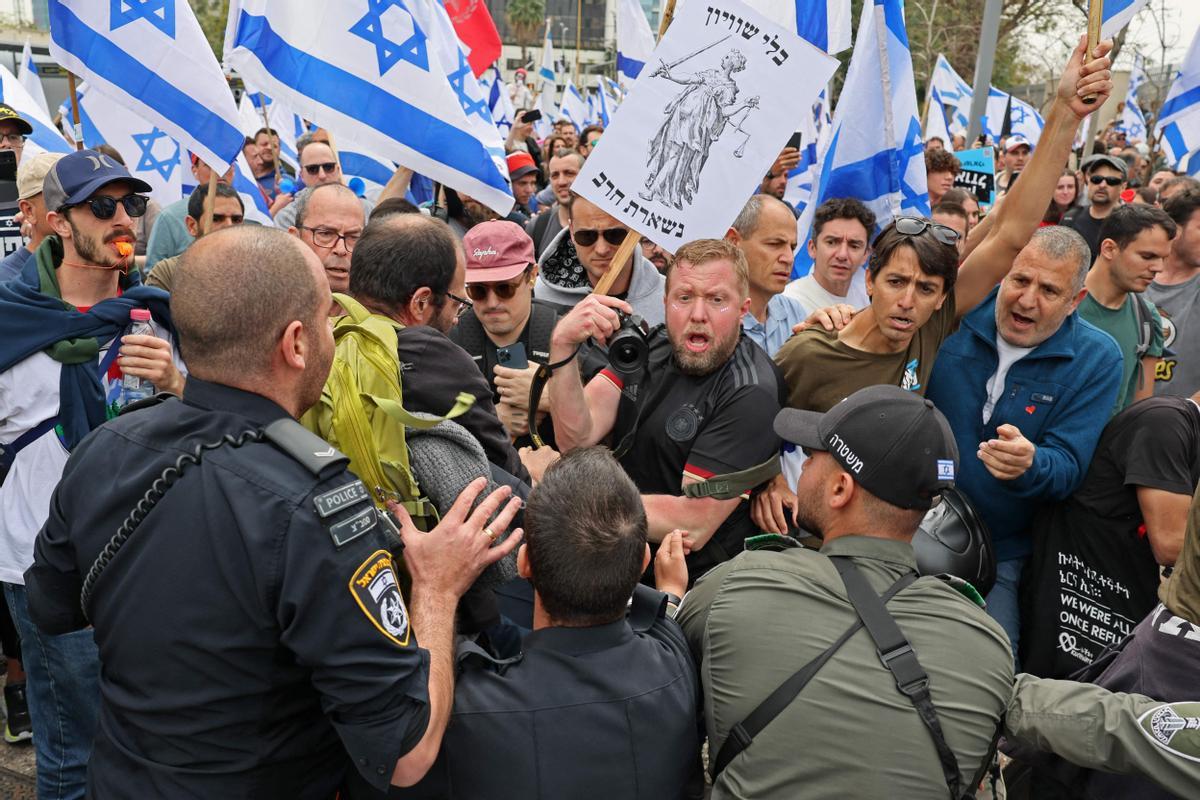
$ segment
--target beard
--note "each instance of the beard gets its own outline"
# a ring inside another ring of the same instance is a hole
[[[679,338],[672,334],[670,337],[676,362],[682,372],[688,376],[700,377],[710,374],[724,364],[731,356],[736,348],[741,332],[740,325],[723,339],[712,339],[709,348],[703,352],[697,353],[688,350],[683,340],[689,333],[685,330]]]
[[[78,256],[85,263],[109,269],[124,268],[123,260],[107,246],[107,242],[120,237],[127,237],[132,242],[135,238],[133,231],[128,229],[115,231],[109,234],[104,241],[85,235],[68,216],[67,220],[72,234],[71,242]]]

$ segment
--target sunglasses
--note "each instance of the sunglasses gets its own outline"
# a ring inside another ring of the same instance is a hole
[[[929,230],[937,241],[945,245],[956,246],[960,237],[958,232],[948,226],[936,223],[922,217],[908,216],[902,216],[895,219],[896,230],[901,234],[911,236],[917,236]]]
[[[1120,177],[1093,175],[1088,178],[1090,184],[1098,186],[1103,183],[1111,187],[1115,187],[1123,183],[1125,179]]]
[[[322,170],[327,173],[332,174],[337,167],[336,162],[327,162],[308,165],[304,167],[306,173],[310,176],[315,177],[319,175]]]
[[[475,302],[484,302],[490,293],[494,293],[499,300],[511,300],[517,291],[526,281],[525,272],[519,279],[505,283],[485,283],[467,284],[466,291],[468,297]]]
[[[92,214],[99,220],[110,220],[115,215],[118,202],[123,206],[127,214],[131,217],[140,217],[144,215],[147,209],[148,199],[145,195],[130,194],[119,198],[104,195],[91,198],[81,203],[65,206],[63,210],[74,207],[89,206]]]
[[[571,233],[576,244],[583,247],[590,247],[596,244],[601,235],[609,245],[618,246],[624,241],[628,230],[624,228],[611,228],[600,231],[589,229],[577,230]]]

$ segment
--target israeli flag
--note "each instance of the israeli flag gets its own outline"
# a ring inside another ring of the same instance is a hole
[[[952,140],[945,108],[945,101],[936,87],[930,87],[930,99],[924,132],[924,137],[926,141],[936,137],[941,138],[949,150]]]
[[[1148,0],[1103,0],[1101,32],[1101,39],[1107,39],[1115,37],[1120,30],[1128,25],[1136,14],[1147,5]]]
[[[579,133],[588,123],[589,114],[587,102],[571,80],[568,80],[559,110],[555,120],[565,120],[571,123]]]
[[[536,107],[542,111],[543,116],[535,125],[535,131],[539,138],[543,138],[548,135],[551,129],[551,120],[555,119],[558,109],[555,100],[557,93],[557,78],[555,68],[555,59],[550,30],[550,24],[548,21],[544,40],[542,62],[538,72],[538,96]]]
[[[851,0],[745,0],[746,4],[768,17],[786,29],[796,31],[798,35],[829,54],[834,55],[851,47]]]
[[[1200,148],[1200,29],[1195,34],[1180,68],[1160,109],[1156,126],[1156,130],[1161,139],[1168,161],[1177,168],[1196,159],[1188,159],[1189,155]]]
[[[1128,140],[1146,140],[1148,131],[1145,117],[1137,101],[1138,90],[1146,81],[1143,58],[1139,53],[1135,58],[1135,62],[1130,74],[1129,86],[1122,109],[1122,115],[1116,130],[1123,131],[1126,135]]]
[[[233,187],[238,193],[243,203],[245,220],[256,222],[264,226],[273,227],[274,221],[269,212],[269,204],[266,197],[256,181],[243,153],[239,152],[234,163]]]
[[[1032,105],[993,86],[990,90],[985,115],[982,120],[981,131],[994,141],[998,141],[1003,134],[1004,121],[1007,115],[1010,124],[1009,135],[1022,135],[1029,140],[1032,145],[1036,145],[1045,123],[1039,112]]]
[[[875,0],[864,4],[857,39],[840,100],[834,114],[830,141],[821,157],[812,197],[798,223],[799,241],[808,241],[815,207],[832,197],[856,197],[874,212],[880,229],[902,214],[930,214],[920,119],[907,36],[903,16],[903,0]],[[794,278],[806,274],[812,266],[805,246],[798,249]]]
[[[953,109],[948,119],[948,128],[953,133],[967,130],[971,102],[974,89],[962,79],[943,55],[939,53],[930,82],[930,92],[936,91],[943,107],[949,106]]]
[[[32,134],[27,137],[21,159],[28,159],[44,151],[68,153],[74,149],[12,72],[6,67],[0,64],[0,101],[10,106],[24,119],[29,122],[33,129]]]
[[[397,161],[469,195],[505,216],[514,203],[508,186],[502,139],[443,5],[435,0],[405,0],[404,4],[334,0],[323,4],[320,13],[297,13],[296,4],[287,0],[232,0],[225,44],[226,62],[295,112],[349,135],[351,140],[386,158]]]
[[[288,164],[295,170],[299,170],[299,158],[296,146],[296,139],[305,132],[303,122],[298,115],[260,92],[252,91],[247,87],[238,105],[239,118],[241,129],[246,136],[252,136],[266,126],[275,131],[279,139],[280,149],[280,160]]]
[[[103,143],[109,144],[121,154],[131,175],[147,182],[152,188],[152,198],[164,206],[182,198],[182,180],[186,156],[178,142],[152,123],[140,119],[126,109],[120,107],[99,91],[90,89],[78,93],[80,118],[85,147],[93,148]]]
[[[607,128],[611,123],[612,116],[615,111],[616,105],[616,100],[610,93],[605,76],[600,76],[599,83],[596,94],[596,112],[599,124]]]
[[[86,79],[93,91],[98,91],[139,118],[159,128],[222,173],[241,150],[243,140],[232,93],[187,0],[116,0],[106,3],[89,0],[48,0],[50,27],[50,53],[63,67]]]
[[[639,0],[618,0],[617,25],[617,49],[616,64],[618,74],[631,84],[638,76],[655,48],[655,38]]]
[[[788,181],[785,188],[784,200],[796,208],[798,215],[802,215],[810,201],[820,154],[827,145],[832,132],[832,123],[828,112],[827,93],[822,91],[813,105],[811,117],[806,117],[800,129],[802,136],[800,151],[801,155],[799,163],[788,173]]]
[[[39,109],[49,118],[49,110],[38,68],[33,59],[30,41],[25,39],[17,75],[19,81],[36,103]]]
[[[397,169],[395,163],[349,141],[343,142],[340,137],[335,141],[339,142],[338,158],[348,184],[354,184],[356,179],[362,183],[362,195],[373,201],[377,198]]]
[[[498,128],[505,132],[510,130],[515,121],[516,112],[497,65],[494,65],[480,77],[479,81],[481,89],[488,98],[488,105],[494,122]]]

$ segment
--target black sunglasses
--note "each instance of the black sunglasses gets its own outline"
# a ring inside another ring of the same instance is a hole
[[[1123,183],[1125,179],[1120,177],[1111,176],[1091,175],[1088,180],[1093,185],[1099,185],[1103,183],[1107,184],[1108,186],[1115,187]]]
[[[500,300],[511,300],[521,285],[525,283],[528,269],[519,279],[504,283],[485,283],[467,284],[466,289],[467,296],[475,302],[484,302],[490,293],[494,293]]]
[[[109,220],[115,215],[118,201],[122,205],[129,216],[134,218],[143,216],[147,210],[148,198],[144,195],[130,194],[119,198],[103,195],[91,198],[81,203],[66,205],[64,209],[86,205],[90,208],[92,214],[99,220]]]
[[[940,243],[952,246],[956,246],[960,237],[958,232],[948,226],[933,222],[925,218],[912,216],[902,216],[896,218],[895,223],[896,231],[904,235],[913,236],[920,235],[928,229]]]
[[[575,242],[578,246],[589,247],[595,245],[601,235],[608,244],[618,246],[623,242],[628,232],[626,228],[611,228],[601,231],[586,229],[573,231],[572,235]]]
[[[308,165],[304,167],[307,174],[314,177],[318,176],[323,169],[327,173],[332,174],[337,166],[336,162],[327,162],[323,163],[320,163]]]

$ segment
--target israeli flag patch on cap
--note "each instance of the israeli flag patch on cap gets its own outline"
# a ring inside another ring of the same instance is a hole
[[[952,481],[955,479],[954,460],[943,460],[939,459],[937,462],[937,474],[939,480]]]

